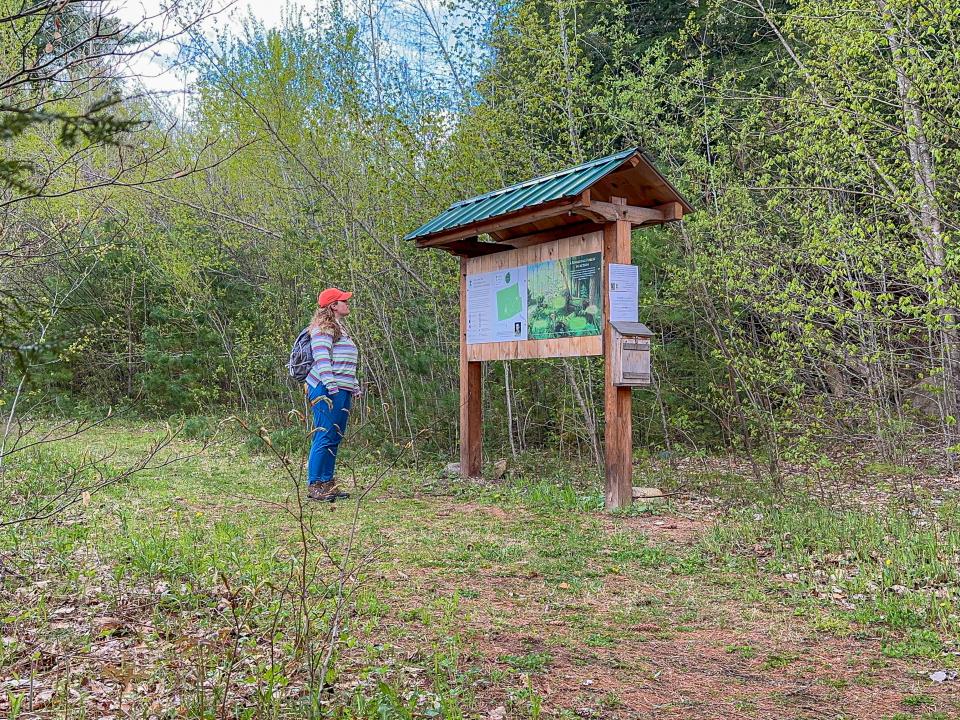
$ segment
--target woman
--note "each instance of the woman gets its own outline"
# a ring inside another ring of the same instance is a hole
[[[357,348],[340,321],[350,313],[349,301],[353,294],[336,288],[328,288],[319,293],[317,309],[309,326],[314,363],[306,379],[305,388],[313,412],[314,424],[311,449],[308,464],[308,498],[320,501],[332,502],[339,498],[349,497],[348,493],[340,492],[334,480],[334,471],[337,452],[346,429],[352,398],[360,394],[360,388],[356,377],[358,354]]]

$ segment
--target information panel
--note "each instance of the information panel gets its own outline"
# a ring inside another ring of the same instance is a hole
[[[514,359],[600,355],[603,351],[602,339],[604,295],[603,236],[601,232],[594,232],[471,258],[465,262],[465,342],[468,361],[510,360]]]
[[[560,259],[553,259],[524,266],[467,276],[467,344],[474,344],[532,339],[539,340],[600,335],[602,331],[602,301],[600,293],[602,273],[601,252]]]
[[[467,276],[467,344],[521,340],[526,340],[528,336],[527,317],[527,267],[519,267],[503,270]]]
[[[601,253],[593,253],[557,260],[550,260],[527,266],[528,290],[528,315],[531,339],[547,339],[599,335],[602,331],[601,314],[602,310],[600,290],[602,274]]]
[[[638,301],[639,269],[636,265],[610,263],[609,268],[609,294],[610,320],[614,322],[619,321],[638,322]]]

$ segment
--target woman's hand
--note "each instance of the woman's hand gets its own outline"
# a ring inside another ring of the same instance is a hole
[[[356,398],[360,397],[363,393],[362,387],[358,386],[358,387],[351,391],[354,398]]]

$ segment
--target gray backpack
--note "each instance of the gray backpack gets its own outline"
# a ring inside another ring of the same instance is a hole
[[[305,381],[313,365],[313,358],[311,346],[311,339],[309,327],[302,330],[297,337],[291,350],[287,367],[290,377],[301,383]]]

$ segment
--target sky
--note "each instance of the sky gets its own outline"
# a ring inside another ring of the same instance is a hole
[[[160,93],[173,116],[183,114],[192,82],[196,74],[178,64],[178,44],[174,41],[167,41],[137,55],[127,63],[126,73],[131,91],[140,92]],[[252,14],[268,28],[279,26],[286,6],[285,0],[210,0],[216,13],[202,22],[199,28],[210,39],[218,32],[239,33],[242,28],[242,19]],[[169,35],[175,32],[175,26],[163,22],[162,15],[166,0],[114,0],[111,7],[125,24],[140,26],[146,30]]]
[[[161,94],[172,118],[185,113],[192,83],[196,78],[195,74],[177,63],[178,49],[176,42],[166,42],[132,58],[127,66],[128,84],[133,92],[144,91]],[[292,7],[315,8],[318,0],[175,0],[185,8],[196,2],[209,2],[218,12],[201,23],[199,30],[210,39],[225,32],[239,34],[242,30],[244,20],[252,15],[268,29],[280,26],[285,13]],[[142,23],[143,28],[170,34],[174,27],[168,21],[165,27],[161,23],[163,8],[171,0],[112,0],[112,6],[121,21],[132,25]],[[420,0],[427,11],[433,13],[442,25],[451,18],[442,8],[442,0]],[[412,8],[417,0],[410,0]]]

